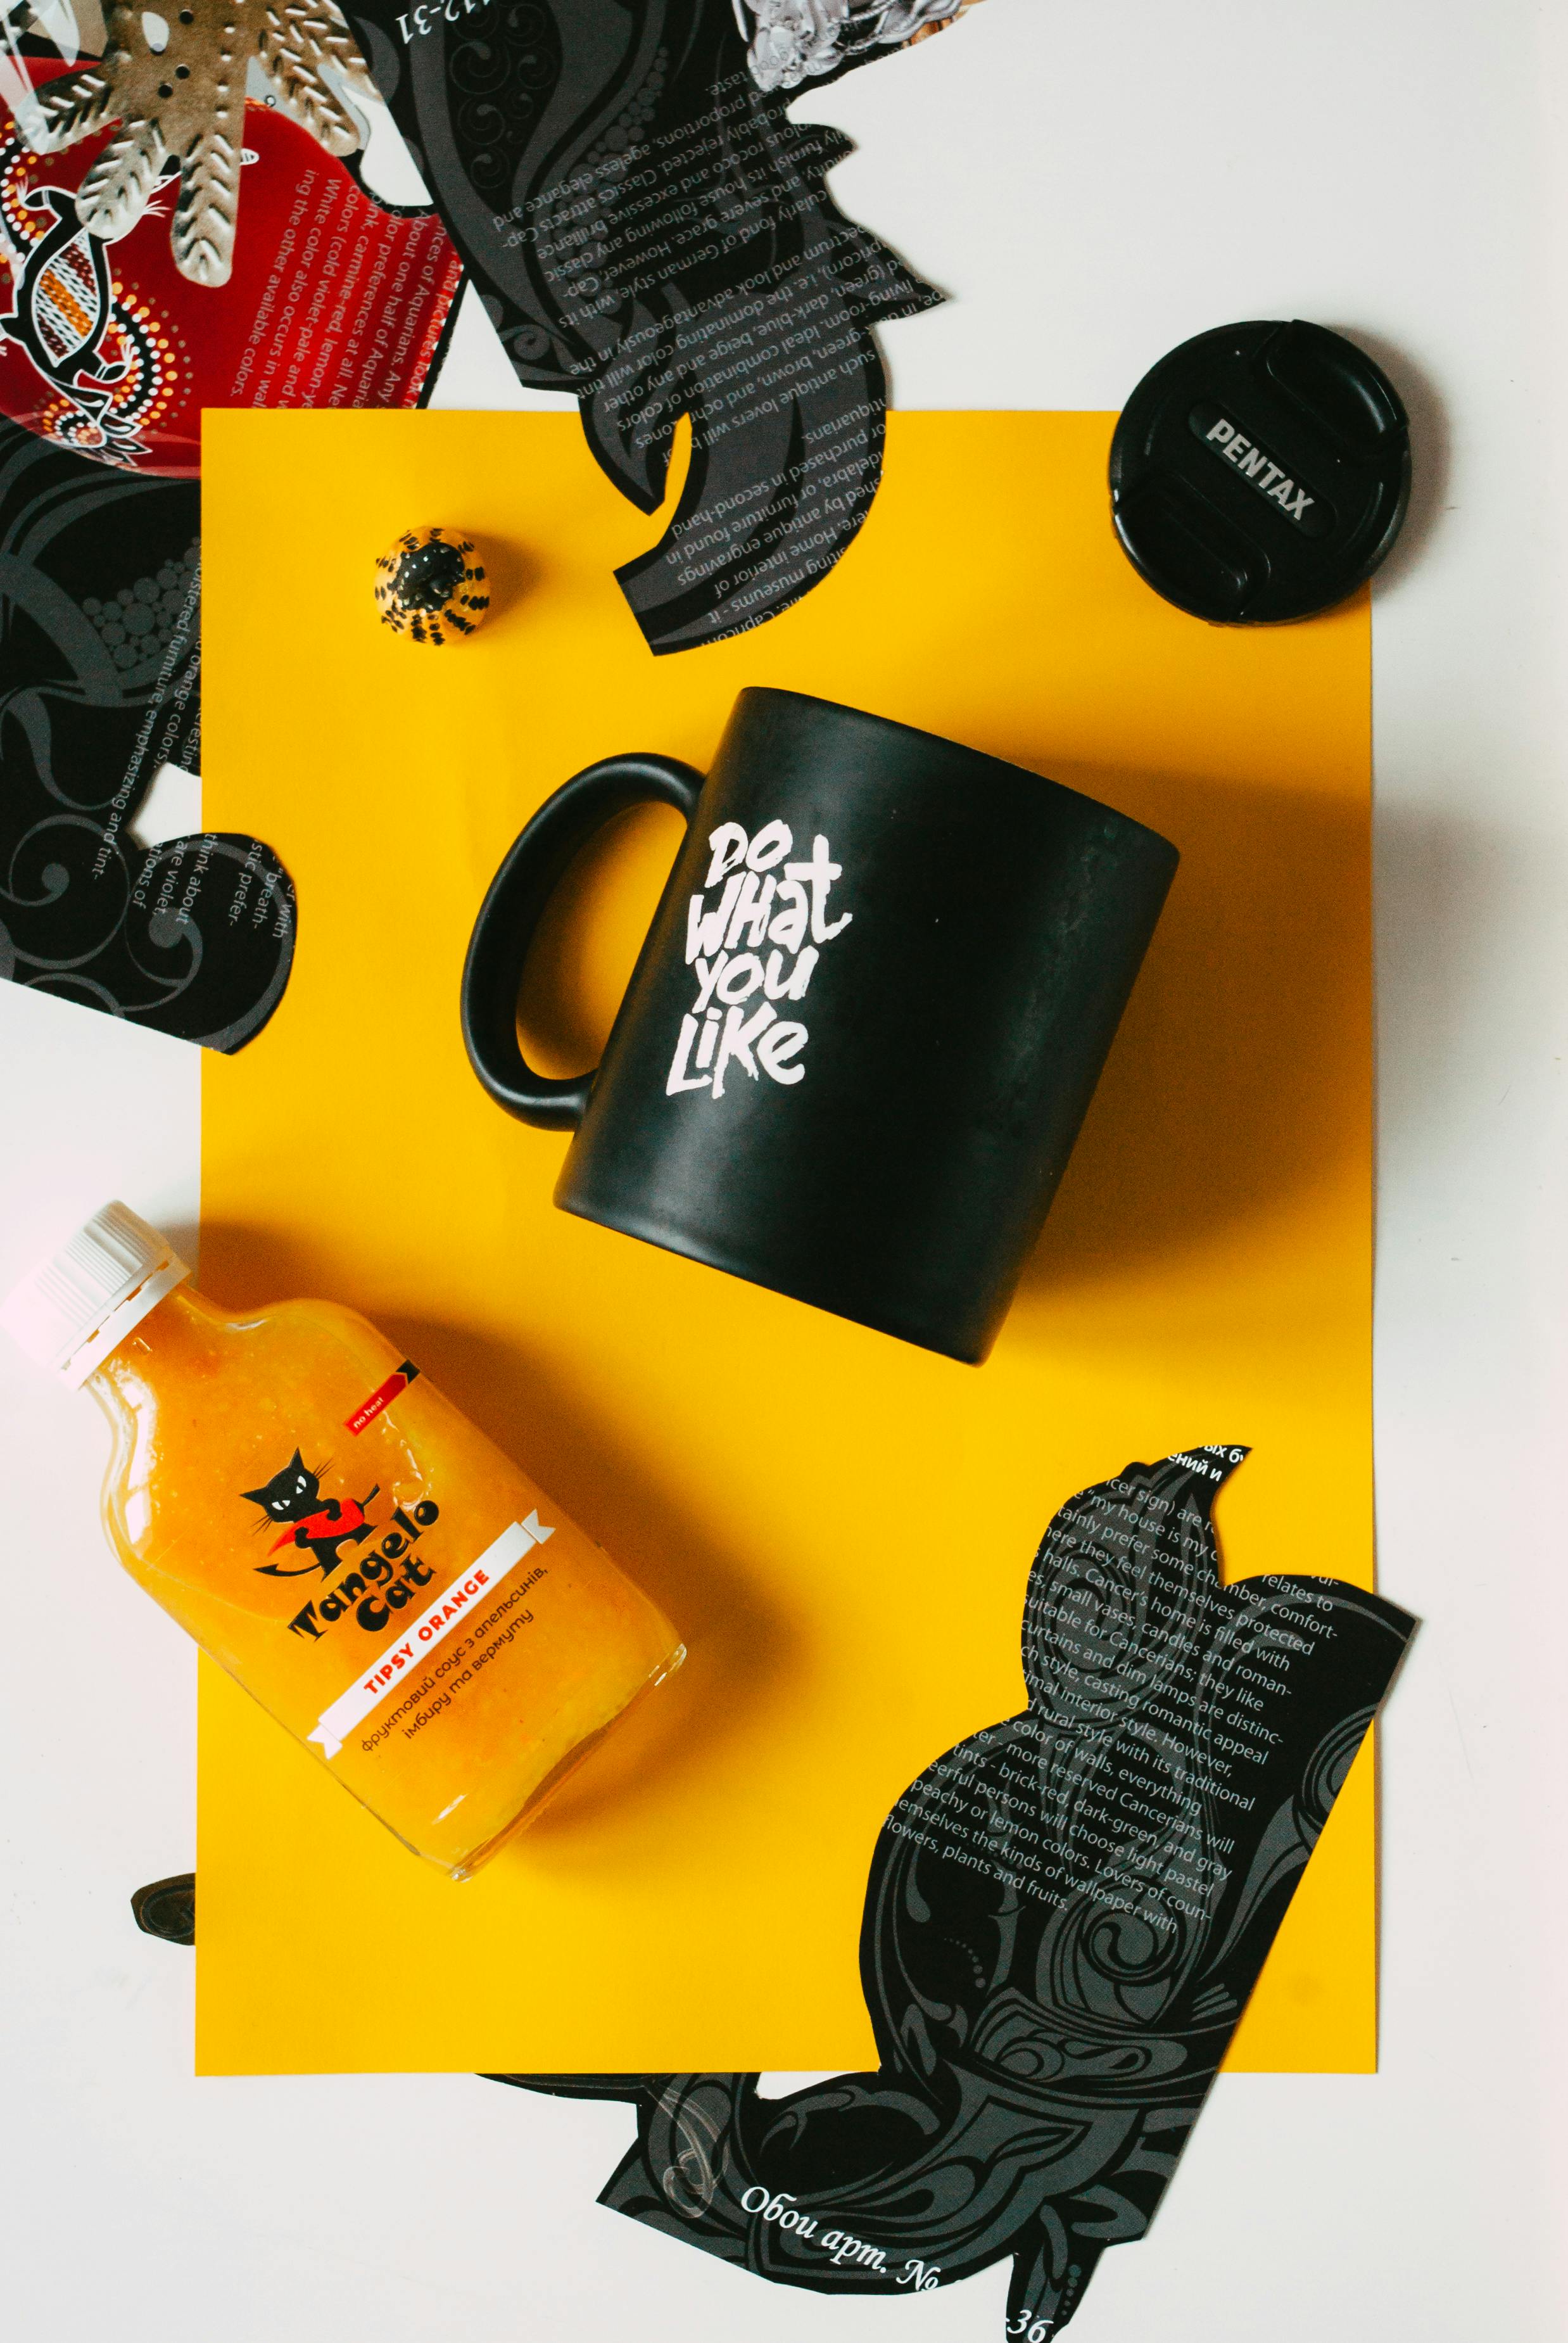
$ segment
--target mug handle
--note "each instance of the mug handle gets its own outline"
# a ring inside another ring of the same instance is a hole
[[[524,1060],[516,1032],[518,1000],[526,959],[546,905],[571,860],[594,832],[633,805],[648,802],[670,803],[689,823],[695,812],[704,777],[687,763],[657,754],[632,753],[608,758],[580,771],[548,798],[516,839],[487,891],[470,940],[460,991],[462,1029],[468,1057],[482,1084],[498,1104],[527,1123],[547,1130],[574,1130],[585,1112],[598,1068],[573,1078],[550,1078],[536,1073]]]

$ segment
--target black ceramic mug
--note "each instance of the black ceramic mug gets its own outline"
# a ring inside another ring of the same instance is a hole
[[[489,889],[471,940],[463,984],[463,1032],[473,1066],[495,1100],[527,1122],[576,1132],[554,1194],[559,1207],[960,1361],[986,1356],[1060,1177],[1177,865],[1176,849],[1141,824],[1047,779],[933,736],[828,701],[767,688],[739,697],[708,777],[657,754],[609,758],[567,782],[523,830]],[[516,1009],[523,963],[545,902],[572,857],[598,828],[632,804],[656,799],[677,805],[689,827],[597,1071],[566,1081],[534,1075],[518,1049]]]

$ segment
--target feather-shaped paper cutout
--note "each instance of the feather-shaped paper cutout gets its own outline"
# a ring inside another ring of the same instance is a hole
[[[77,214],[83,225],[98,236],[111,240],[125,235],[139,218],[161,174],[167,149],[157,124],[150,119],[126,122],[91,166],[82,183],[77,200]]]
[[[107,241],[127,234],[142,217],[167,156],[179,157],[183,183],[171,233],[180,273],[200,285],[219,286],[230,277],[237,220],[245,78],[254,55],[290,116],[334,156],[358,150],[364,133],[344,96],[356,89],[374,96],[366,64],[336,0],[195,0],[161,20],[163,45],[155,51],[148,37],[149,16],[129,0],[117,0],[107,11],[108,45],[102,59],[42,85],[21,126],[36,152],[55,152],[117,122],[121,129],[88,172],[79,196],[79,216],[92,233]]]
[[[35,93],[32,106],[21,126],[35,152],[55,153],[102,129],[116,114],[111,78],[101,64],[92,64],[43,84]]]
[[[236,147],[226,136],[213,135],[199,143],[182,172],[181,188],[172,226],[173,246],[177,266],[187,278],[210,287],[224,284],[230,277],[236,220],[240,162]]]

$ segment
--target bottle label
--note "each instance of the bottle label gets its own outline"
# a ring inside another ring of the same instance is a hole
[[[420,1372],[406,1359],[342,1420],[363,1460],[337,1474],[306,1463],[299,1445],[269,1480],[237,1493],[263,1517],[253,1523],[266,1557],[251,1566],[265,1578],[307,1583],[286,1588],[271,1632],[299,1658],[286,1702],[297,1732],[332,1762],[353,1734],[365,1753],[425,1731],[534,1620],[529,1592],[549,1574],[534,1553],[556,1534],[536,1510],[521,1513],[538,1493],[514,1475],[504,1503],[521,1516],[493,1535],[499,1505],[477,1520],[470,1499],[467,1533],[451,1520],[433,1536],[443,1507],[422,1491],[429,1485],[389,1412]],[[311,1730],[303,1723],[325,1701]],[[473,1559],[480,1537],[489,1541]]]
[[[467,1571],[455,1577],[429,1606],[326,1709],[307,1739],[319,1745],[327,1760],[336,1757],[345,1739],[388,1697],[396,1685],[459,1624],[485,1607],[490,1595],[526,1557],[555,1534],[534,1511],[502,1532]],[[508,1599],[516,1599],[544,1573],[539,1567],[509,1591]]]
[[[405,1359],[355,1411],[345,1422],[344,1428],[356,1437],[418,1377],[419,1370],[411,1361]]]

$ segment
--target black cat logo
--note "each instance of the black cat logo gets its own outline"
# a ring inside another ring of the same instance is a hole
[[[312,1560],[301,1569],[286,1569],[274,1562],[256,1566],[260,1573],[285,1578],[306,1574],[317,1568],[325,1579],[339,1565],[339,1547],[346,1544],[357,1544],[374,1534],[367,1516],[367,1507],[378,1493],[378,1483],[361,1500],[320,1499],[319,1475],[305,1466],[297,1447],[287,1464],[265,1485],[242,1493],[246,1500],[259,1506],[269,1519],[286,1525],[268,1551],[292,1545],[308,1552]]]

